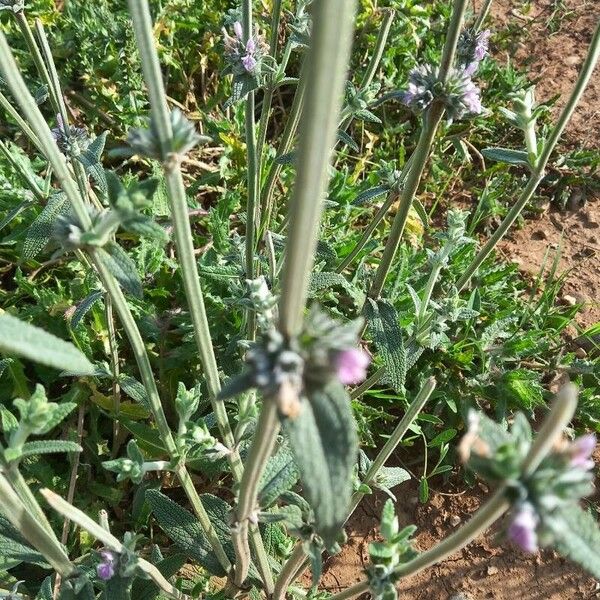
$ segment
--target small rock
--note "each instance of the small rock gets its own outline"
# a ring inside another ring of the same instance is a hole
[[[588,238],[589,243],[594,244],[599,244],[600,242],[600,238],[597,236],[593,235]]]
[[[450,523],[452,527],[456,527],[460,522],[461,524],[461,518],[457,515],[452,515],[450,518]]]
[[[448,600],[474,600],[472,596],[468,594],[462,592],[453,595],[448,598]]]
[[[570,56],[564,58],[565,65],[566,64],[570,66],[574,66],[580,63],[581,61],[580,57],[579,57],[575,55],[570,55]]]
[[[567,305],[571,306],[575,306],[578,302],[577,299],[573,296],[566,294],[562,296],[562,302]]]
[[[548,232],[544,229],[536,229],[532,234],[532,239],[541,240],[547,240],[549,236],[548,237]]]
[[[487,573],[489,576],[497,574],[499,571],[498,567],[494,566],[488,566],[487,571]]]
[[[585,349],[583,348],[577,348],[575,351],[575,353],[576,357],[580,359],[584,359],[587,357],[587,353]]]

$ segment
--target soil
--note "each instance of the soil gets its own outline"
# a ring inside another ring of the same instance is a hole
[[[462,551],[436,566],[414,576],[399,586],[400,598],[407,600],[576,600],[600,597],[600,584],[549,549],[534,555],[526,555],[498,539],[503,524],[498,524]],[[563,105],[576,78],[594,29],[600,18],[600,2],[571,0],[534,0],[527,15],[521,14],[522,3],[497,0],[492,7],[492,26],[497,31],[509,27],[519,41],[509,59],[528,67],[531,79],[538,80],[536,96],[541,102],[561,94],[553,110],[556,114]],[[583,309],[576,319],[582,329],[600,321],[600,198],[580,199],[565,212],[548,211],[511,234],[499,248],[506,258],[517,262],[525,277],[535,277],[540,273],[547,250],[560,247],[559,273],[567,272],[561,299],[567,303],[583,303]],[[416,545],[419,550],[430,548],[466,520],[485,500],[490,491],[482,484],[466,491],[461,483],[444,485],[442,489],[432,492],[429,502],[423,505],[418,502],[416,483],[410,482],[396,489],[400,496],[396,508],[402,525],[417,524]],[[381,511],[386,496],[375,495],[364,499],[349,523],[349,542],[337,556],[327,557],[322,585],[333,594],[363,579],[363,569],[368,560],[368,543],[376,538]],[[600,78],[596,72],[576,113],[565,134],[565,142],[568,146],[597,147],[600,136]],[[496,60],[505,60],[509,57],[498,54]],[[555,26],[556,30],[549,35],[549,25]],[[559,16],[555,9],[564,11],[560,21]]]

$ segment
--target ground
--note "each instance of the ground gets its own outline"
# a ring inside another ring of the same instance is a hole
[[[400,586],[400,598],[407,600],[574,600],[600,597],[600,584],[565,560],[546,550],[535,556],[528,556],[498,540],[498,525],[461,552],[436,566],[412,577]],[[520,42],[510,59],[528,67],[531,77],[539,82],[536,89],[539,101],[561,94],[554,112],[560,110],[576,78],[594,29],[600,18],[599,1],[555,0],[533,1],[527,14],[515,9],[517,3],[501,0],[492,5],[492,28],[513,27]],[[508,260],[516,261],[526,277],[536,276],[541,269],[546,251],[561,248],[559,272],[568,271],[562,297],[563,301],[585,304],[578,318],[579,327],[584,328],[600,321],[598,294],[600,287],[600,198],[575,198],[563,213],[551,208],[511,234],[503,243],[500,250]],[[406,484],[398,490],[400,499],[396,507],[403,526],[412,522],[418,526],[417,546],[421,551],[429,548],[466,520],[488,496],[489,490],[482,484],[466,491],[460,481],[432,491],[431,501],[424,506],[418,503],[416,485]],[[367,543],[375,538],[384,497],[374,496],[363,501],[349,524],[349,543],[339,555],[327,559],[322,585],[332,592],[337,592],[362,578],[364,565],[368,559]],[[566,142],[588,148],[597,146],[600,135],[600,77],[596,73],[566,133]],[[497,60],[506,60],[508,56],[498,55]],[[396,457],[401,464],[403,455]]]

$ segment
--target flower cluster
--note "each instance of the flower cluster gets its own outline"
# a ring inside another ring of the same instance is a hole
[[[451,68],[445,83],[439,82],[439,68],[430,64],[419,65],[410,72],[407,89],[400,95],[402,101],[416,112],[420,112],[429,107],[434,100],[440,100],[444,104],[449,120],[460,119],[471,114],[478,114],[482,113],[482,107],[479,87],[471,80],[481,61],[487,54],[490,34],[489,30],[478,32],[471,30],[466,30],[462,32],[457,52],[456,68]]]
[[[101,560],[96,568],[98,578],[104,581],[108,581],[114,577],[118,561],[118,555],[112,551],[106,550],[102,550],[100,553]]]
[[[51,130],[52,135],[62,153],[68,156],[73,157],[80,155],[89,146],[90,142],[87,131],[83,128],[72,126],[66,127],[61,115],[57,114],[56,118],[57,122],[57,126]]]
[[[248,74],[252,75],[256,75],[260,73],[260,68],[261,60],[265,52],[265,44],[256,34],[245,41],[241,22],[237,21],[233,25],[234,36],[230,35],[224,30],[224,40],[226,53],[231,70],[234,75]]]
[[[304,327],[297,337],[287,339],[274,328],[269,329],[248,351],[246,358],[249,369],[245,374],[230,381],[224,388],[221,395],[225,398],[238,394],[252,387],[258,388],[267,396],[273,397],[277,400],[280,412],[283,416],[294,418],[301,409],[300,399],[306,389],[324,386],[334,377],[343,385],[359,384],[366,376],[370,358],[366,352],[356,347],[356,342],[360,321],[342,324],[332,319],[317,308],[313,307],[305,320]]]
[[[593,491],[593,463],[591,457],[596,445],[595,435],[585,435],[572,441],[561,440],[533,473],[522,474],[522,464],[531,446],[532,434],[526,418],[520,414],[516,416],[511,430],[507,431],[483,415],[472,412],[469,416],[469,428],[459,447],[460,454],[469,467],[492,482],[502,482],[506,485],[507,495],[512,505],[510,519],[506,532],[508,538],[525,552],[536,552],[540,545],[545,546],[553,543],[560,534],[555,533],[564,526],[563,515],[577,510],[579,500]]]
[[[491,34],[490,30],[477,31],[473,29],[467,28],[461,32],[457,48],[457,63],[464,71],[469,76],[473,75],[477,70],[481,61],[488,55],[489,41]]]
[[[401,96],[403,102],[417,112],[421,112],[430,106],[434,99],[439,99],[444,103],[449,119],[454,120],[459,119],[469,114],[481,114],[482,108],[479,89],[465,70],[460,68],[451,70],[447,81],[444,85],[438,80],[439,68],[427,64],[415,67],[409,74],[409,83],[407,89]]]

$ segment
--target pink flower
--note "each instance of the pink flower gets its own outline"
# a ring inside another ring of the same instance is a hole
[[[243,41],[243,31],[242,24],[238,21],[236,21],[233,25],[233,29],[236,36],[240,41]]]
[[[509,539],[524,551],[530,553],[537,553],[538,547],[536,530],[539,520],[532,505],[527,503],[521,505],[508,528],[507,532]]]
[[[255,57],[250,54],[246,54],[246,55],[242,57],[241,61],[245,69],[248,73],[252,73],[256,68],[257,64]]]
[[[569,445],[570,463],[571,467],[578,467],[588,471],[594,467],[594,462],[591,458],[593,452],[597,442],[595,434],[587,434],[576,439]]]
[[[357,348],[350,348],[337,353],[335,360],[335,364],[336,374],[341,383],[345,385],[357,384],[363,381],[366,377],[367,373],[367,369],[371,361],[370,357],[364,350]]]

